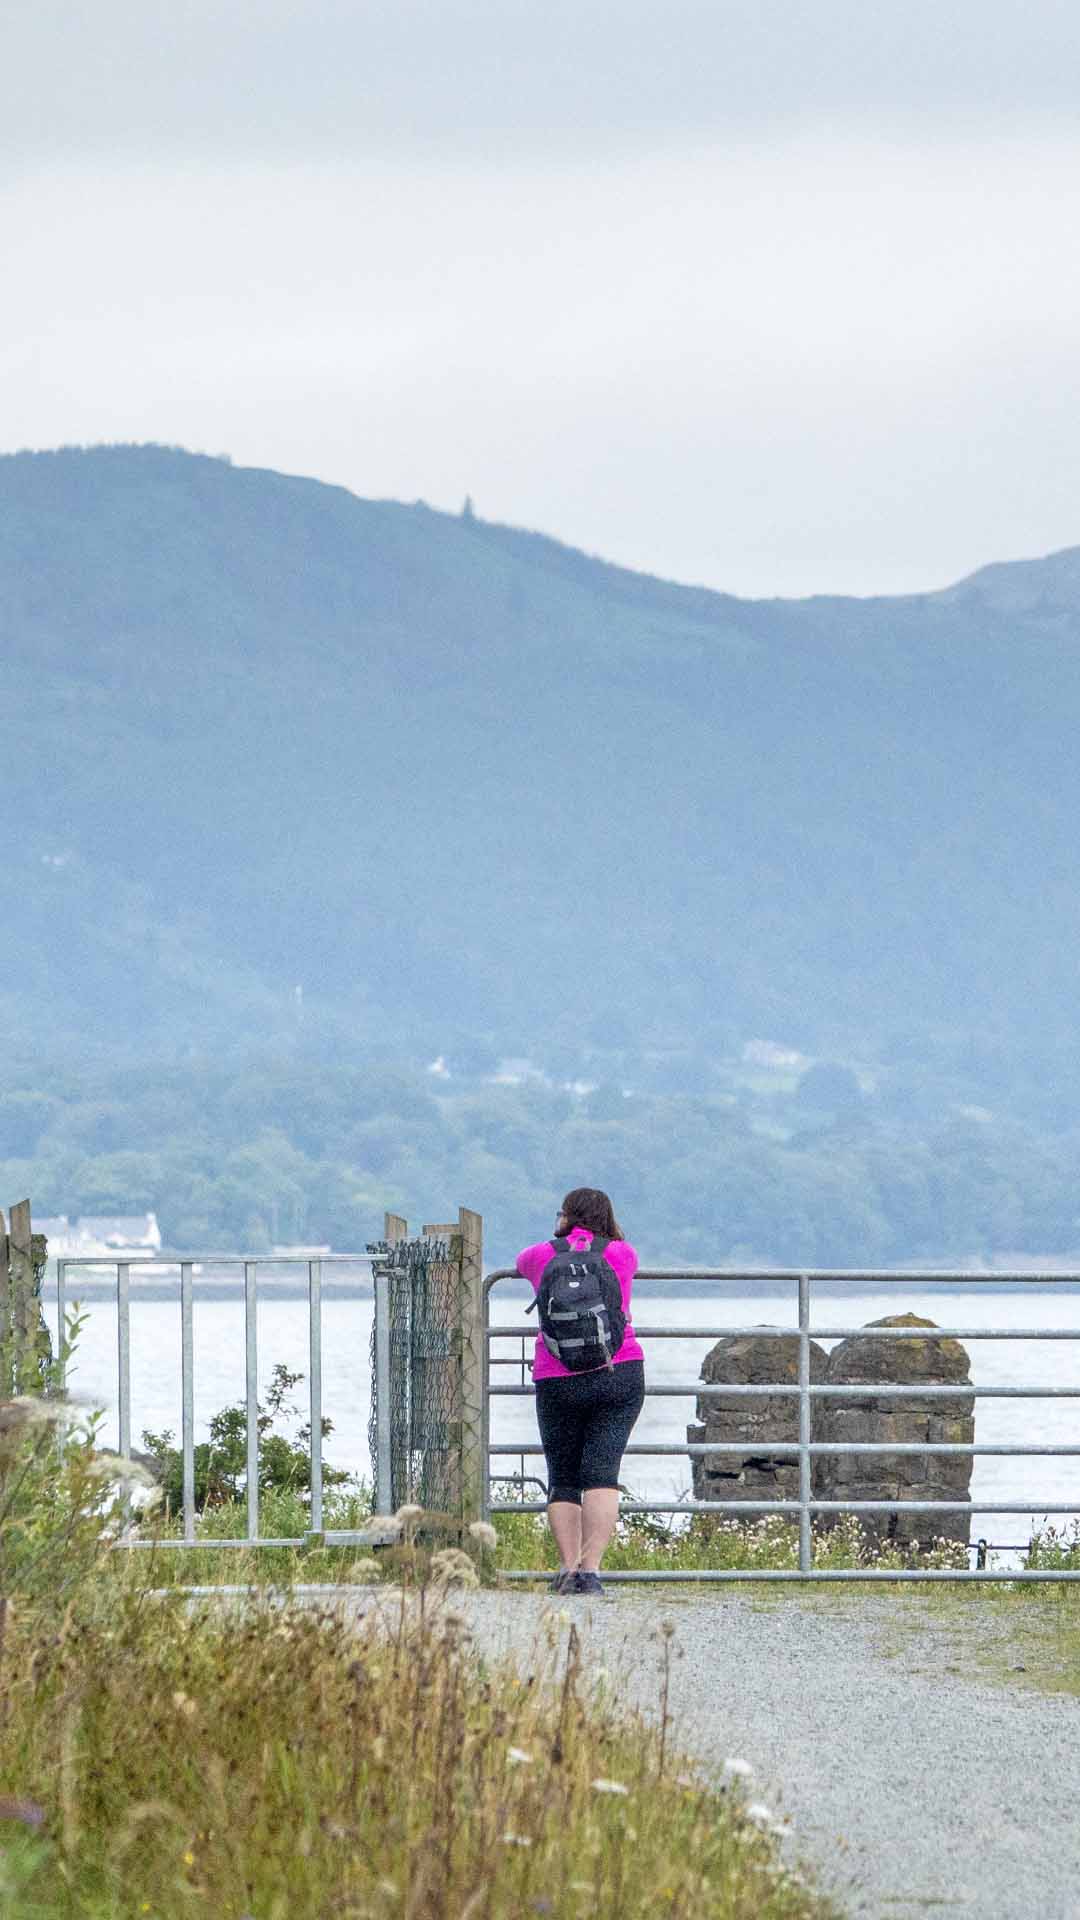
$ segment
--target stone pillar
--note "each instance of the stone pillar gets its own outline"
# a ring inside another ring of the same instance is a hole
[[[799,1498],[799,1462],[797,1454],[775,1455],[769,1443],[799,1441],[799,1401],[797,1395],[780,1395],[699,1397],[697,1404],[698,1424],[687,1426],[687,1442],[739,1442],[739,1453],[692,1457],[693,1495],[698,1500],[766,1501]],[[799,1340],[796,1334],[761,1336],[755,1334],[723,1336],[704,1358],[700,1377],[708,1384],[799,1383]],[[810,1344],[810,1373],[813,1384],[825,1380],[828,1361],[825,1351],[813,1340]],[[811,1439],[819,1439],[820,1401],[811,1400]],[[811,1488],[817,1498],[821,1456],[811,1456]]]
[[[829,1354],[827,1380],[838,1384],[957,1385],[957,1395],[923,1399],[879,1397],[823,1399],[822,1440],[862,1442],[934,1442],[972,1444],[974,1439],[974,1396],[970,1389],[969,1356],[960,1342],[947,1338],[876,1338],[859,1335],[840,1342]],[[822,1469],[820,1497],[831,1499],[969,1499],[972,1464],[971,1455],[842,1454],[818,1456]],[[971,1515],[962,1513],[870,1513],[857,1516],[874,1547],[891,1540],[923,1550],[939,1539],[968,1543]],[[933,1328],[935,1323],[909,1313],[889,1316],[868,1325]],[[821,1516],[818,1521],[834,1521],[842,1516]]]

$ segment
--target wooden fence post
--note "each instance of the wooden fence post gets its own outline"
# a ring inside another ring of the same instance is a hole
[[[30,1201],[26,1200],[12,1207],[7,1231],[0,1211],[0,1395],[40,1391],[45,1383],[45,1370],[51,1357],[51,1342],[42,1317],[36,1281],[38,1265],[43,1265],[48,1247],[43,1236],[32,1234]]]
[[[484,1374],[482,1216],[460,1206],[458,1222],[426,1224],[423,1228],[424,1237],[448,1240],[454,1293],[454,1323],[450,1350],[455,1369],[453,1412],[449,1431],[454,1454],[453,1511],[461,1526],[464,1540],[467,1526],[482,1515],[486,1466],[483,1391]]]
[[[8,1398],[15,1393],[14,1377],[13,1306],[9,1259],[9,1238],[3,1213],[0,1209],[0,1399]]]
[[[483,1396],[486,1364],[483,1305],[482,1215],[459,1206],[459,1319],[461,1346],[461,1515],[463,1526],[480,1519],[483,1512],[487,1469]]]

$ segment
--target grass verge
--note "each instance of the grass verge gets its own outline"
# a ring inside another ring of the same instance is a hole
[[[564,1654],[557,1622],[536,1651],[529,1679],[482,1665],[453,1606],[425,1610],[403,1601],[388,1625],[266,1604],[212,1610],[109,1581],[62,1627],[10,1609],[0,1664],[4,1725],[0,1754],[0,1909],[8,1920],[181,1920],[198,1913],[244,1920],[507,1920],[522,1913],[560,1920],[826,1920],[837,1911],[780,1866],[769,1811],[705,1786],[672,1751],[665,1714],[648,1721],[587,1688],[574,1627]]]

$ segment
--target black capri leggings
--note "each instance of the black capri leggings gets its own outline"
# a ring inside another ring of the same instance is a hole
[[[645,1398],[644,1361],[637,1359],[577,1374],[537,1380],[535,1393],[539,1430],[547,1462],[548,1500],[580,1504],[583,1490],[618,1487],[622,1455]]]

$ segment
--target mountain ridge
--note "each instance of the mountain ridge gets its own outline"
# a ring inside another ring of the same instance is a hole
[[[1080,549],[981,568],[950,587],[913,595],[750,600],[621,568],[542,534],[396,501],[363,501],[342,487],[149,444],[0,456],[0,637],[9,707],[36,746],[8,767],[3,847],[29,940],[0,972],[0,1014],[31,1045],[128,1045],[148,1052],[291,1029],[298,983],[307,1009],[359,1045],[387,1035],[437,1052],[448,1030],[487,1034],[515,1052],[571,1048],[583,1031],[667,1029],[706,1054],[760,1034],[848,1057],[942,1036],[1054,1062],[1072,1025],[1080,919],[1073,827],[1080,791],[1071,745],[1080,713]]]

